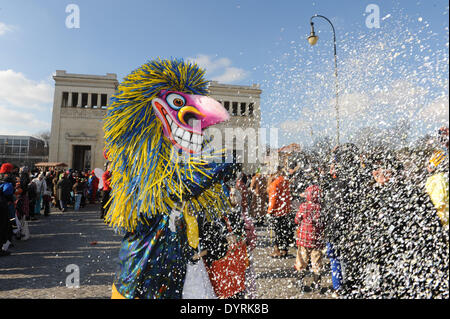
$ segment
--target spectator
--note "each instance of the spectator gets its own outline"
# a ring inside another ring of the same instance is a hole
[[[449,185],[448,181],[449,175],[448,176],[449,165],[448,157],[449,135],[449,127],[445,127],[438,130],[439,135],[440,149],[434,152],[427,168],[430,175],[426,180],[425,189],[434,205],[441,222],[446,232],[448,232],[449,218]]]
[[[251,210],[252,215],[251,216],[255,219],[257,224],[261,224],[265,215],[267,211],[268,202],[267,185],[267,180],[265,176],[258,172],[254,176],[251,182],[250,189],[252,193]]]
[[[61,173],[60,179],[57,184],[58,196],[60,203],[61,211],[64,212],[67,210],[67,206],[70,201],[70,193],[72,189],[72,185],[67,175],[67,173],[63,173],[62,175]]]
[[[37,187],[33,180],[31,180],[28,185],[27,190],[28,197],[29,199],[29,219],[32,220],[36,220],[37,218],[35,215],[35,210],[37,198]]]
[[[323,185],[323,210],[322,208],[325,229],[324,233],[327,243],[327,253],[330,260],[334,290],[345,295],[347,287],[351,287],[355,278],[355,274],[359,271],[356,264],[351,259],[354,248],[357,244],[359,238],[350,237],[353,231],[355,221],[360,215],[360,208],[361,198],[365,191],[366,179],[361,172],[361,166],[359,150],[354,144],[349,143],[338,146],[332,151],[332,162],[330,168],[330,178],[326,179],[327,183]]]
[[[52,183],[53,185],[53,203],[54,207],[59,209],[62,210],[62,209],[60,206],[60,201],[59,199],[57,186],[58,182],[60,179],[60,175],[61,175],[60,171],[56,171],[53,177]]]
[[[20,187],[22,190],[22,194],[21,194],[23,201],[23,205],[24,221],[29,220],[30,214],[30,206],[28,190],[28,186],[31,181],[29,174],[29,168],[25,166],[20,168],[19,175],[20,183]]]
[[[101,205],[101,210],[100,219],[104,219],[109,209],[110,203],[111,182],[111,178],[110,165],[108,162],[106,166],[106,171],[104,172],[102,176],[103,188],[103,193]]]
[[[82,198],[80,203],[80,207],[85,207],[87,199],[88,199],[88,185],[87,181],[88,177],[84,171],[80,180],[82,192]]]
[[[16,216],[16,223],[17,227],[16,238],[23,240],[28,240],[30,236],[29,231],[28,225],[26,219],[26,214],[27,214],[25,205],[25,201],[26,193],[23,192],[22,186],[19,179],[16,185],[15,194],[16,202],[15,200]]]
[[[311,291],[311,287],[304,285],[303,281],[306,269],[310,261],[314,277],[313,288],[318,289],[320,285],[322,262],[322,250],[324,246],[323,239],[323,225],[321,224],[320,211],[321,207],[319,202],[320,194],[320,188],[316,185],[310,185],[301,196],[305,198],[307,201],[301,204],[295,218],[295,223],[299,225],[297,232],[297,245],[298,247],[295,266],[300,275],[299,285],[306,292]]]
[[[36,188],[36,203],[34,207],[34,211],[36,217],[40,215],[41,206],[44,194],[46,194],[47,190],[46,183],[44,179],[44,173],[40,173],[37,178],[35,178],[31,181],[35,184]]]
[[[244,214],[248,214],[249,212],[249,204],[248,206],[249,198],[249,194],[247,186],[247,177],[244,173],[240,172],[239,173],[236,182],[235,188],[240,192],[242,209],[242,213]]]
[[[285,177],[283,172],[282,167],[278,167],[276,174],[268,189],[269,200],[268,215],[271,216],[271,220],[275,235],[274,250],[270,256],[274,258],[283,257],[287,255],[289,242],[292,235],[289,230],[290,230],[288,216],[290,212],[290,201],[291,201],[288,181]]]
[[[12,178],[11,174],[13,170],[13,165],[9,163],[6,163],[1,166],[0,171],[0,256],[7,256],[11,254],[8,250],[12,240],[13,231],[10,219],[9,206],[13,204],[14,198],[13,199],[14,191],[14,182]]]
[[[75,211],[79,211],[82,197],[83,196],[84,186],[82,181],[78,176],[75,180],[75,184],[73,185],[72,190],[74,194],[75,200],[74,209]]]
[[[44,216],[48,216],[50,213],[50,204],[52,200],[53,180],[52,175],[51,177],[51,172],[47,172],[44,179],[45,185],[45,191],[42,198],[44,207]]]
[[[96,171],[92,170],[88,183],[89,187],[89,193],[90,203],[93,204],[97,201],[97,194],[99,182],[99,179],[96,177],[95,172]]]
[[[359,234],[362,244],[357,247],[355,256],[360,266],[364,265],[361,282],[353,287],[350,296],[358,298],[448,298],[448,247],[444,239],[442,227],[437,216],[436,211],[427,194],[416,185],[406,184],[401,177],[402,166],[392,153],[384,151],[372,154],[373,172],[373,179],[375,183],[362,202],[364,225],[355,231]],[[375,272],[377,280],[373,281],[367,280]]]

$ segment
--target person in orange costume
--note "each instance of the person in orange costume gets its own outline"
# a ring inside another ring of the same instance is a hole
[[[269,201],[268,213],[272,218],[272,226],[275,232],[274,251],[270,256],[274,258],[287,256],[288,251],[288,246],[290,235],[291,237],[288,217],[290,212],[291,195],[289,189],[289,183],[287,179],[284,175],[282,167],[278,167],[277,172],[268,189]]]

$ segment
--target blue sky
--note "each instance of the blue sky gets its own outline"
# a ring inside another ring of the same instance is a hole
[[[389,125],[406,114],[403,105],[414,114],[408,117],[420,124],[425,122],[416,118],[417,113],[423,113],[429,123],[420,130],[425,131],[448,120],[448,112],[440,117],[431,119],[430,111],[448,104],[448,49],[448,1],[356,1],[352,0],[336,1],[253,0],[137,1],[102,0],[90,1],[31,0],[9,1],[0,0],[0,133],[31,134],[50,128],[53,87],[52,75],[58,68],[73,73],[98,74],[116,73],[120,81],[128,73],[148,60],[157,57],[178,57],[196,59],[207,68],[208,78],[231,84],[260,84],[263,91],[261,103],[263,127],[275,126],[280,128],[280,144],[295,142],[309,143],[311,129],[315,136],[334,134],[333,101],[334,93],[331,29],[324,21],[315,20],[320,42],[311,48],[306,41],[309,30],[309,18],[316,13],[324,15],[333,21],[337,34],[339,66],[342,70],[343,138],[351,138],[361,125]],[[80,29],[66,28],[66,5],[77,4],[80,9]],[[365,11],[368,4],[377,4],[380,10],[380,28],[368,28],[365,22],[368,15]],[[373,123],[373,110],[389,115]],[[374,69],[373,73],[360,67],[369,65]],[[359,112],[364,113],[367,121],[360,121]]]

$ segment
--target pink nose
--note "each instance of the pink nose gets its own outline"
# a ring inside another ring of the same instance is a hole
[[[228,113],[222,105],[211,97],[198,95],[191,95],[192,103],[204,116],[200,121],[202,130],[210,126],[229,120],[230,117]]]

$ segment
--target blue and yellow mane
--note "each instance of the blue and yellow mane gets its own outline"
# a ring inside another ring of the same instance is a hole
[[[134,231],[138,223],[143,221],[142,217],[149,217],[159,214],[169,214],[174,207],[176,201],[180,201],[189,191],[188,183],[196,183],[196,176],[209,176],[209,166],[206,157],[194,156],[187,157],[178,151],[163,134],[162,126],[151,106],[151,101],[163,90],[177,91],[189,94],[207,95],[208,82],[204,78],[205,72],[195,64],[176,59],[168,60],[157,59],[143,65],[124,78],[118,89],[118,93],[112,97],[104,123],[105,145],[112,175],[111,184],[112,188],[110,208],[106,216],[106,221],[115,228],[127,231]],[[187,207],[191,213],[204,212],[207,216],[216,215],[228,207],[228,200],[224,197],[221,185],[215,184],[198,196],[189,200]]]

